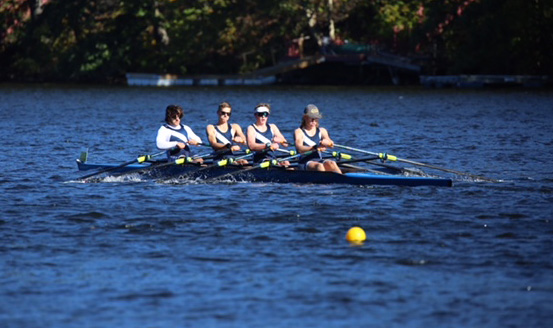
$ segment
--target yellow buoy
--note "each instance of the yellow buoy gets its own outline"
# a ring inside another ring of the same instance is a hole
[[[365,241],[366,239],[366,235],[365,231],[361,228],[356,226],[349,229],[346,235],[346,240],[350,242],[351,243],[361,243]]]

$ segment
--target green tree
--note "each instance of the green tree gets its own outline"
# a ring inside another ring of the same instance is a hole
[[[245,73],[276,63],[285,53],[292,40],[304,36],[306,55],[318,53],[324,36],[338,37],[355,43],[372,44],[373,48],[404,55],[426,56],[432,59],[433,72],[453,74],[465,73],[526,74],[553,74],[552,61],[548,59],[553,51],[553,2],[542,0],[525,1],[515,0],[283,0],[258,1],[254,0],[104,0],[88,1],[4,0],[0,5],[0,58],[3,64],[0,68],[0,80],[71,81],[122,81],[126,72],[172,73],[176,74]]]

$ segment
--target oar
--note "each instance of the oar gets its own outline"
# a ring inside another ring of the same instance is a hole
[[[355,158],[349,154],[334,151],[331,156],[346,161],[337,161],[336,163],[340,166],[348,167],[348,163],[359,162],[364,162],[368,164],[373,165],[384,167],[388,169],[396,171],[400,173],[407,173],[409,174],[422,175],[418,172],[408,168],[398,167],[378,162],[372,162],[375,160],[382,158],[379,156],[373,156],[369,157]],[[365,170],[373,172],[379,172],[382,174],[384,172],[376,171],[364,168],[358,168]]]
[[[401,162],[433,169],[439,170],[459,175],[469,176],[470,177],[491,182],[499,182],[498,180],[482,176],[464,172],[454,170],[433,165],[429,164],[422,163],[410,160],[399,158],[395,156],[384,153],[376,153],[364,150],[342,145],[335,144],[334,146],[345,149],[358,152],[376,156],[383,160],[388,160]]]
[[[200,169],[189,173],[183,176],[183,177],[196,175],[200,172],[211,169],[214,167],[220,167],[229,165],[234,164],[237,160],[244,159],[248,157],[252,156],[256,153],[249,149],[245,149],[246,154],[241,156],[227,158],[214,163],[215,164]],[[165,164],[162,166],[168,165],[179,164],[183,164],[185,160],[181,159],[179,162]],[[217,179],[223,175],[217,176],[206,180],[206,182]],[[254,167],[242,170],[237,171],[242,172],[250,170],[257,167]],[[269,149],[261,151],[266,153]],[[231,174],[230,172],[226,174]],[[231,172],[234,173],[236,172]]]
[[[325,156],[322,158],[337,158],[336,164],[341,167],[369,172],[377,174],[384,174],[389,175],[392,173],[387,173],[366,168],[352,165],[350,163],[363,162],[370,164],[382,166],[386,166],[387,168],[395,170],[399,172],[404,172],[405,170],[404,168],[400,168],[389,165],[382,165],[379,163],[375,163],[371,161],[375,160],[380,158],[379,157],[373,156],[367,157],[355,158],[349,154],[333,151],[329,157]]]
[[[229,150],[223,149],[225,150],[218,150],[210,153],[198,155],[194,155],[191,157],[182,157],[170,162],[153,167],[153,168],[157,168],[172,165],[181,165],[187,163],[187,164],[194,163],[194,160],[201,158],[202,159],[212,159],[218,156],[227,152]],[[236,159],[240,159],[243,157],[248,157],[251,152],[248,148],[247,150],[246,148],[245,153],[249,155],[246,155],[234,158]]]
[[[245,150],[246,154],[241,156],[235,157],[231,157],[220,160],[216,162],[211,165],[201,168],[195,171],[191,172],[183,177],[183,178],[187,176],[199,174],[197,173],[210,169],[214,167],[219,167],[234,164],[236,160],[244,159],[253,155],[253,153],[248,149]],[[178,164],[183,164],[181,163],[175,163]]]
[[[154,170],[169,166],[178,165],[189,164],[198,166],[203,164],[195,162],[194,161],[194,160],[199,158],[206,159],[203,157],[181,157],[177,159],[166,163],[148,166],[149,167],[140,168],[126,172],[116,175],[117,177],[125,175],[130,175],[136,173],[145,173]]]
[[[323,159],[330,158],[336,158],[343,161],[335,162],[341,166],[341,165],[345,166],[351,163],[362,162],[367,162],[371,164],[376,164],[369,161],[375,160],[381,158],[376,156],[357,158],[353,158],[351,155],[344,153],[334,151],[330,153],[328,150],[323,152],[331,155],[325,156],[324,155]],[[282,149],[276,149],[278,150],[295,156],[296,152],[292,150],[293,151]],[[360,169],[377,173],[379,173],[378,171],[374,171],[366,168],[355,167],[355,169]],[[393,167],[389,166],[398,171],[403,171],[403,169]],[[350,168],[354,168],[352,165]]]
[[[202,172],[211,169],[215,167],[219,167],[228,165],[233,164],[237,160],[244,159],[254,154],[249,149],[245,149],[246,154],[244,155],[232,158],[226,158],[213,163],[213,164],[190,172],[186,174],[179,176],[179,178],[184,179],[191,176],[196,176]],[[164,164],[160,166],[155,167],[161,167],[171,165],[177,165],[187,163],[191,163],[193,159],[187,158],[183,158],[170,163]],[[161,179],[156,182],[162,181],[166,179]]]
[[[170,165],[188,163],[193,163],[193,160],[199,158],[205,159],[209,156],[214,154],[210,153],[209,154],[197,155],[190,157],[183,157],[171,162],[157,165],[152,165],[147,167],[141,168],[118,174],[115,176],[121,176],[135,173],[140,172],[146,172],[150,170]],[[140,157],[136,160],[137,163],[141,163],[159,155],[164,154],[168,151],[172,154],[176,154],[181,149],[176,146],[174,147],[159,153],[152,155],[148,155]],[[121,167],[134,163],[133,161],[122,164],[121,166],[110,168],[105,171],[94,174],[93,175],[99,174],[114,170]],[[200,146],[210,147],[210,145],[201,143],[197,145]],[[81,179],[90,177],[91,176],[86,176],[81,178]]]
[[[348,156],[349,158],[343,156],[348,154],[341,154],[341,158],[346,160],[337,162],[338,165],[343,164],[352,163],[363,162],[367,162],[379,159],[379,157],[374,156],[368,157],[352,158],[354,157]]]
[[[106,168],[96,172],[78,178],[78,180],[84,180],[97,175],[119,169],[135,163],[142,163],[151,159],[158,156],[165,154],[168,150],[164,150],[164,151],[150,155],[146,155],[140,156],[133,160],[124,163],[117,166]],[[168,151],[172,151],[176,148],[173,148]]]
[[[219,150],[211,153],[199,155],[195,155],[191,157],[181,157],[169,162],[138,169],[123,173],[117,176],[126,175],[136,173],[142,173],[161,168],[169,166],[189,164],[198,166],[206,163],[198,163],[193,161],[200,158],[204,160],[213,158],[227,151],[228,150]],[[197,171],[201,171],[214,165],[211,165],[200,169]],[[250,153],[249,148],[245,153]]]
[[[241,156],[236,157],[232,157],[226,158],[217,162],[211,166],[224,166],[235,163],[238,160],[244,159],[250,157],[254,155],[254,153],[249,149],[247,149],[245,150],[246,154]]]
[[[277,165],[281,162],[283,162],[293,160],[301,157],[308,156],[312,154],[317,152],[317,150],[312,150],[304,153],[297,153],[294,151],[289,151],[291,155],[291,156],[286,157],[282,158],[278,158],[260,163],[261,167],[262,168],[266,168],[272,165]]]
[[[277,151],[293,156],[291,155],[296,155],[297,153],[297,152],[293,150],[281,149],[280,148],[275,150]]]
[[[239,170],[210,178],[205,180],[206,183],[213,182],[211,181],[224,179],[239,174],[253,170],[261,168],[267,168],[273,165],[278,165],[278,163],[291,160],[303,156],[307,156],[315,151],[309,151],[302,154],[296,154],[288,157],[270,160],[264,161],[249,168],[245,169]]]
[[[149,160],[153,158],[164,154],[168,151],[172,153],[176,151],[180,150],[179,147],[174,147],[167,150],[157,153],[150,155],[146,155],[140,156],[133,160],[114,167],[110,167],[78,178],[78,180],[84,180],[94,176],[113,171],[127,166],[133,164],[137,163],[139,164]],[[211,147],[210,144],[199,143],[198,146]],[[146,168],[142,168],[131,171],[134,172],[152,168],[150,167]],[[153,167],[165,166],[167,164],[162,164],[164,165],[157,165]],[[179,163],[181,164],[183,163],[179,158]]]

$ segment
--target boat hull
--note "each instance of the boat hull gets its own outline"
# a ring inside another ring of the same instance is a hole
[[[338,174],[331,172],[325,172],[293,170],[278,167],[247,169],[234,166],[219,167],[215,166],[204,167],[192,165],[163,165],[153,166],[149,164],[137,164],[115,169],[109,174],[125,174],[134,173],[156,179],[163,178],[184,178],[192,180],[199,180],[215,179],[220,176],[222,180],[279,183],[322,184],[376,185],[421,186],[437,186],[452,187],[452,179],[425,177],[367,173],[363,172]],[[77,160],[79,171],[100,170],[117,166],[108,164],[90,164]]]

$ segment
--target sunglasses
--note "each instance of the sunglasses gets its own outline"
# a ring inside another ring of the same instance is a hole
[[[221,116],[226,116],[230,117],[231,116],[231,112],[227,112],[221,111],[219,112]]]
[[[269,113],[265,112],[261,113],[256,113],[255,115],[259,117],[268,117],[269,115]]]

